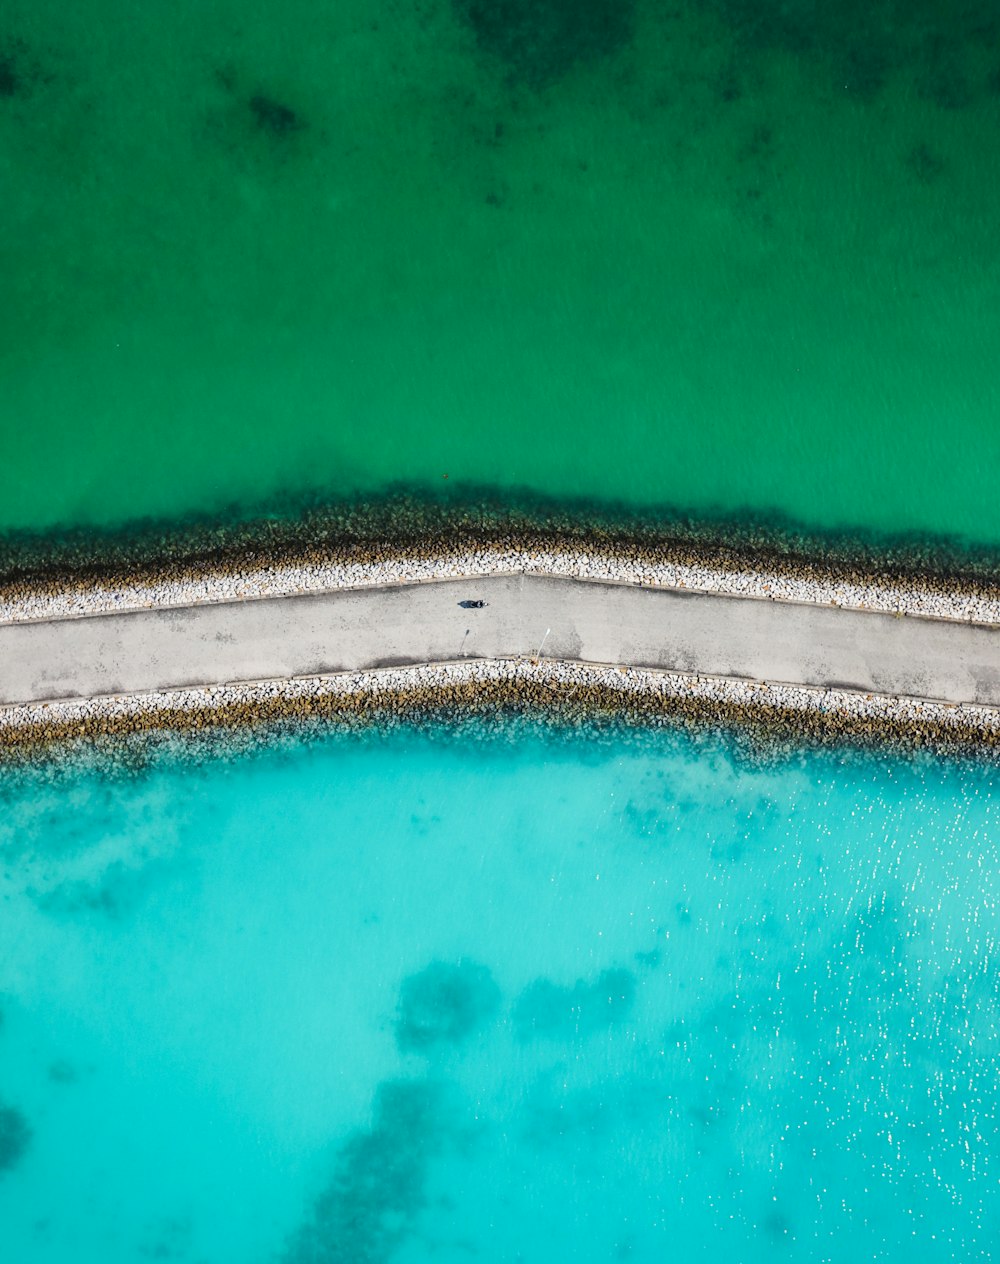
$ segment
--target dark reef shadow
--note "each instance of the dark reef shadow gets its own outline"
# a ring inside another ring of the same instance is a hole
[[[983,47],[996,44],[997,16],[994,0],[971,0],[958,7],[931,0],[843,0],[833,5],[814,0],[708,0],[746,55],[759,51],[779,50],[813,66],[838,91],[866,105],[875,99],[892,77],[905,76],[921,96],[943,109],[961,109],[973,103],[979,93],[971,71]]]
[[[371,1128],[352,1133],[337,1151],[332,1179],[316,1200],[305,1224],[293,1235],[280,1256],[281,1264],[378,1264],[389,1261],[411,1233],[415,1219],[427,1204],[427,1169],[429,1161],[446,1147],[461,1130],[445,1087],[427,1081],[387,1081],[376,1090]]]
[[[0,1105],[0,1175],[13,1169],[19,1163],[27,1149],[31,1139],[32,1131],[23,1113],[16,1108]]]
[[[53,82],[53,77],[26,42],[19,38],[0,35],[0,108],[7,102],[30,97],[35,89]]]
[[[218,93],[216,104],[205,112],[203,119],[204,137],[213,148],[259,172],[271,169],[279,171],[292,159],[301,153],[307,137],[312,134],[314,143],[322,142],[322,138],[300,109],[293,105],[278,92],[263,88],[258,81],[231,64],[222,64],[214,69],[211,79]]]
[[[562,986],[547,978],[541,977],[528,986],[517,999],[513,1012],[514,1029],[519,1040],[524,1041],[540,1038],[563,1041],[585,1038],[626,1020],[630,1016],[635,996],[636,979],[633,973],[623,967],[604,970],[592,983],[580,979],[572,986]]]
[[[947,162],[939,155],[925,142],[918,142],[907,153],[904,160],[905,165],[914,177],[922,184],[929,185],[936,183],[947,172]]]
[[[260,130],[276,138],[284,138],[295,132],[303,129],[306,125],[297,113],[288,106],[258,91],[251,96],[248,103],[251,116]]]
[[[470,28],[479,50],[500,65],[509,84],[541,89],[555,83],[577,65],[593,63],[616,54],[632,40],[634,31],[636,0],[453,0],[457,16]]]
[[[419,972],[406,978],[401,985],[398,1014],[395,1026],[396,1041],[401,1052],[428,1055],[439,1047],[459,1045],[497,1014],[500,1004],[500,991],[489,969],[481,964],[464,960],[457,964],[435,961]]]

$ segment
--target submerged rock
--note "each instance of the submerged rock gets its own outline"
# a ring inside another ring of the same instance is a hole
[[[21,1159],[30,1142],[31,1136],[31,1128],[22,1112],[14,1108],[0,1105],[0,1174],[13,1169]]]
[[[624,967],[604,970],[592,984],[579,979],[572,987],[561,986],[546,978],[539,978],[524,990],[516,1003],[513,1016],[516,1031],[521,1041],[539,1037],[567,1040],[592,1034],[627,1018],[631,1011],[635,994],[635,975]]]
[[[288,106],[262,93],[256,93],[250,99],[249,106],[254,119],[258,127],[276,137],[281,137],[302,129],[305,125],[298,114]]]
[[[353,1133],[339,1149],[332,1180],[315,1203],[309,1220],[289,1243],[282,1264],[367,1264],[390,1259],[409,1235],[413,1222],[426,1203],[426,1172],[428,1160],[445,1145],[447,1130],[443,1124],[447,1114],[440,1087],[426,1082],[392,1081],[381,1084],[376,1094],[371,1128]]]
[[[420,972],[405,979],[401,987],[396,1032],[397,1045],[402,1052],[428,1053],[439,1045],[458,1045],[477,1028],[494,1016],[500,1005],[500,991],[489,969],[475,962],[462,961],[457,964],[435,961]]]
[[[458,0],[454,1],[458,13],[470,26],[482,51],[498,59],[505,66],[509,80],[542,87],[562,77],[577,63],[591,61],[614,54],[633,37],[635,0]]]

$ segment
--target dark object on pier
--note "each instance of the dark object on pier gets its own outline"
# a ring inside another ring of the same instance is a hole
[[[486,601],[477,599],[477,600],[470,599],[461,601],[457,604],[464,609],[478,609],[483,608],[487,605]]]

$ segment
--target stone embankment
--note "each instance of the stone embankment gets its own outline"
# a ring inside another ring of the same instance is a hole
[[[500,661],[482,660],[158,692],[119,697],[30,704],[0,708],[0,757],[33,760],[54,744],[100,745],[135,733],[166,730],[203,738],[218,730],[260,733],[262,742],[291,721],[293,734],[309,724],[355,726],[433,723],[464,714],[496,720],[510,714],[548,718],[564,725],[586,725],[598,718],[643,727],[686,725],[737,727],[764,753],[787,752],[797,743],[878,745],[888,740],[905,748],[923,747],[931,752],[980,754],[1000,748],[1000,709],[947,704],[829,689],[818,689],[692,675],[538,660]]]
[[[395,554],[390,546],[374,546],[286,560],[173,569],[163,576],[152,572],[91,578],[54,577],[0,585],[0,624],[54,619],[142,609],[175,607],[491,575],[529,574],[658,587],[1000,625],[1000,589],[968,583],[952,586],[938,577],[870,574],[785,558],[765,560],[719,555],[725,560],[708,560],[682,548],[634,549],[583,547],[575,540],[562,545],[528,538],[438,552]]]

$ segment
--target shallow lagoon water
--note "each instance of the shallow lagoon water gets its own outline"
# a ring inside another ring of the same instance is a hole
[[[761,770],[684,736],[599,746],[522,737],[487,746],[414,735],[360,739],[225,764],[163,766],[115,783],[86,772],[43,790],[36,780],[6,783],[1,820],[0,1081],[7,1159],[0,1194],[4,1260],[116,1264],[153,1258],[214,1263],[479,1260],[989,1260],[998,1227],[998,812],[989,771],[824,753]],[[15,1119],[31,1130],[23,1147],[12,1130]]]

